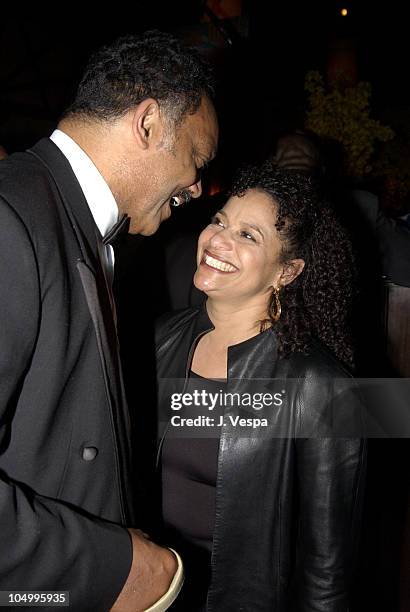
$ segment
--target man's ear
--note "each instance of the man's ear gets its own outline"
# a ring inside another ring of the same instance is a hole
[[[141,102],[133,111],[132,126],[134,140],[138,146],[146,150],[152,143],[161,139],[163,129],[159,106],[157,101],[151,98],[149,98]]]
[[[291,283],[300,275],[303,270],[306,262],[302,259],[294,259],[289,261],[284,264],[278,281],[276,286],[283,286],[287,285]]]

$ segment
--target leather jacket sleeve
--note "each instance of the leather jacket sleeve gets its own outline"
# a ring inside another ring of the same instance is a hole
[[[297,539],[297,555],[293,609],[299,612],[347,612],[349,608],[348,597],[357,545],[362,502],[366,457],[366,442],[360,435],[361,400],[351,379],[330,384],[330,380],[321,379],[304,385],[302,422],[302,434],[310,433],[309,437],[297,437],[295,441],[296,451],[297,489],[299,497],[299,521]],[[355,437],[348,436],[353,431]]]
[[[296,441],[297,451],[298,480],[300,496],[300,515],[298,541],[298,556],[295,594],[297,602],[294,609],[299,611],[342,612],[348,611],[348,593],[346,586],[352,581],[346,574],[352,567],[358,519],[360,513],[365,441],[358,439],[328,439],[300,439]]]

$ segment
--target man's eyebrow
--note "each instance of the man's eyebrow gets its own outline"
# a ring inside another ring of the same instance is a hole
[[[217,152],[217,148],[213,148],[210,153],[207,157],[206,159],[206,163],[208,163],[213,160],[216,156]]]
[[[200,167],[204,168],[212,161],[213,157],[214,156],[207,156],[200,153],[197,153],[196,156],[198,160],[202,163],[202,166]]]
[[[204,166],[208,165],[214,158],[215,157],[217,152],[217,148],[212,148],[211,152],[208,154],[203,153],[201,150],[195,147],[194,150],[194,156],[201,160]]]
[[[194,148],[193,151],[193,159],[195,160],[195,164],[197,168],[204,168],[209,162],[209,161],[198,149]]]

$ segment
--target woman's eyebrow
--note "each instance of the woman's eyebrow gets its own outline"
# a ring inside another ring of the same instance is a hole
[[[265,238],[264,234],[260,228],[256,225],[250,222],[244,221],[242,221],[243,225],[245,225],[253,229],[259,233],[263,239]],[[222,209],[215,213],[215,215],[219,214],[222,215],[226,218],[228,218],[226,212]]]
[[[249,227],[250,227],[256,231],[264,238],[264,235],[262,231],[258,226],[248,222],[244,221],[243,223]]]

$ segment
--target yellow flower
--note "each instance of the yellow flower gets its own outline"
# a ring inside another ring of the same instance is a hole
[[[354,177],[360,177],[372,171],[371,160],[375,152],[375,146],[377,142],[386,142],[394,137],[394,133],[391,128],[370,117],[370,107],[371,87],[369,83],[360,82],[355,86],[344,87],[342,80],[330,89],[325,88],[323,78],[318,71],[309,71],[305,79],[305,89],[308,94],[309,107],[306,116],[305,126],[322,137],[335,140],[341,143],[345,152],[347,174]]]

